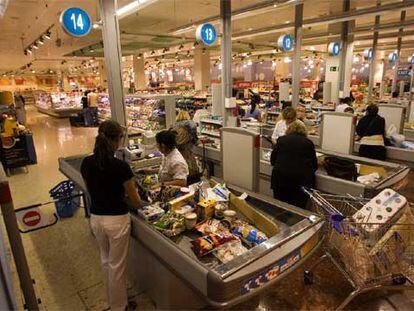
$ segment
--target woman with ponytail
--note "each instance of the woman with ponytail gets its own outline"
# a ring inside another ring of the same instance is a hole
[[[116,151],[122,144],[124,133],[123,129],[116,121],[105,121],[100,125],[94,148],[93,155],[87,157],[82,161],[81,172],[91,198],[91,216],[90,223],[100,249],[102,269],[107,290],[110,310],[125,310],[128,304],[125,270],[129,244],[130,232],[130,218],[128,210],[128,205],[138,208],[142,203],[135,186],[133,172],[127,163],[114,157]]]

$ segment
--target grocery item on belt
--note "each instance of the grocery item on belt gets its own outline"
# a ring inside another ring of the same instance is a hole
[[[154,223],[155,228],[161,231],[166,235],[170,237],[175,236],[179,234],[185,230],[185,221],[183,216],[172,211],[167,212],[167,213]]]
[[[138,210],[138,214],[146,220],[150,222],[154,222],[165,214],[164,210],[160,207],[158,203],[147,206],[143,207],[143,208]]]
[[[232,223],[234,224],[233,225],[232,232],[243,240],[246,244],[251,245],[253,246],[261,243],[267,240],[267,236],[256,228],[241,220],[237,220]]]
[[[234,241],[225,244],[219,247],[214,251],[214,255],[223,263],[226,263],[241,255],[246,252],[247,252],[247,248],[242,245],[241,241]]]
[[[204,236],[192,241],[191,242],[194,253],[199,257],[205,256],[206,255],[219,246],[229,242],[237,240],[235,236],[228,232],[220,232],[218,233],[214,233]]]
[[[196,225],[195,228],[198,232],[204,235],[218,232],[225,231],[229,232],[229,227],[223,222],[219,220],[212,218],[210,218]]]

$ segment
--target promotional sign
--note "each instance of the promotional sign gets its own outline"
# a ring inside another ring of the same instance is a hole
[[[329,43],[328,47],[328,51],[331,56],[338,56],[340,52],[340,43],[336,42],[332,42],[330,43]]]
[[[287,34],[279,37],[277,43],[278,48],[285,52],[290,51],[293,49],[293,38],[288,34]]]
[[[392,61],[392,63],[397,61],[398,56],[396,52],[393,52],[389,54],[388,58],[391,63]]]
[[[64,30],[70,35],[76,37],[82,37],[87,35],[90,31],[92,26],[90,17],[88,13],[82,9],[73,7],[63,11],[60,17],[60,22]]]
[[[212,24],[203,24],[199,26],[198,25],[196,32],[196,37],[197,41],[201,41],[202,42],[206,45],[210,46],[214,44],[217,38],[217,34],[216,30]]]
[[[370,49],[365,49],[363,53],[364,59],[367,60],[371,60],[373,56],[373,52],[372,48],[368,48]]]

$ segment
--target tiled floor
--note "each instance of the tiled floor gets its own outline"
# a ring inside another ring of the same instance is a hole
[[[108,308],[100,271],[98,251],[87,221],[80,209],[73,218],[62,220],[50,228],[23,235],[24,244],[32,275],[36,279],[38,292],[42,300],[43,310],[104,310]],[[39,164],[29,167],[29,173],[15,172],[10,179],[15,208],[49,200],[48,190],[65,178],[58,171],[57,157],[91,152],[96,129],[88,128],[71,128],[67,119],[56,119],[37,113],[33,108],[29,108],[28,117],[29,127],[33,129]],[[341,302],[352,289],[330,263],[324,263],[318,268],[314,286],[304,286],[301,272],[314,261],[319,254],[315,254],[307,263],[280,283],[258,297],[233,309],[244,310],[331,310]],[[401,293],[392,295],[381,291],[355,300],[349,309],[368,310],[413,310],[413,305],[409,303],[412,297]],[[154,309],[154,305],[146,295],[136,297],[139,309]],[[414,202],[414,174],[411,172],[408,190],[405,194]],[[46,213],[52,213],[53,205],[42,207]],[[14,272],[15,285],[18,279]]]

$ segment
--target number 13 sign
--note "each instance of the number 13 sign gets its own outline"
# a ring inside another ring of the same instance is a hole
[[[216,40],[217,36],[216,30],[213,25],[209,24],[201,24],[196,30],[196,40],[201,41],[206,45],[210,46],[214,44]]]
[[[89,16],[87,12],[79,8],[69,8],[62,12],[60,18],[60,22],[63,28],[69,35],[77,37],[81,37],[86,35],[90,32],[91,28],[91,21]]]

